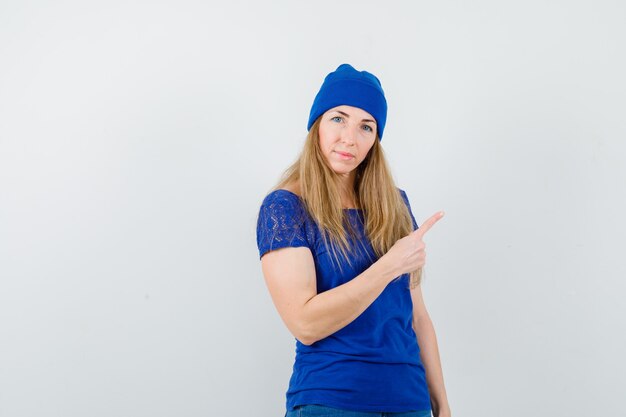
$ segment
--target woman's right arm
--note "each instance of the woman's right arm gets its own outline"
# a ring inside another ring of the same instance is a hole
[[[391,281],[400,274],[384,256],[355,278],[346,283],[321,293],[317,295],[315,267],[311,251],[306,247],[286,247],[266,253],[261,259],[264,277],[273,301],[282,319],[295,338],[305,345],[309,345],[330,335],[343,328],[354,320],[369,307]]]
[[[346,283],[321,293],[317,294],[315,265],[310,249],[306,247],[286,247],[265,253],[261,258],[263,274],[273,301],[282,319],[292,334],[303,344],[309,345],[330,335],[343,328],[354,320],[369,307],[395,277],[422,268],[425,263],[425,245],[422,239],[425,233],[443,216],[443,212],[439,212],[424,222],[423,226],[396,242],[391,249],[363,272]]]

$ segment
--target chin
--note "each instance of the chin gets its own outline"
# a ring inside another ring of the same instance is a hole
[[[350,161],[345,161],[349,163],[344,163],[333,161],[329,163],[329,164],[331,168],[335,173],[340,175],[343,174],[347,174],[351,172],[355,169],[357,168],[358,164],[356,164],[356,160],[354,159]]]
[[[346,175],[350,173],[354,170],[354,168],[348,169],[347,169],[344,167],[339,168],[333,167],[332,168],[333,170],[336,174],[341,175]]]

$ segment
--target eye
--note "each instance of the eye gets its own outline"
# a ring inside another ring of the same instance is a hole
[[[338,122],[342,121],[343,118],[339,116],[335,116],[330,119],[332,121]]]
[[[373,128],[371,126],[367,125],[363,125],[363,129],[369,132],[373,132]]]

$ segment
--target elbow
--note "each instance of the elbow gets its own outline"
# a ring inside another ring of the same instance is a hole
[[[297,337],[296,337],[298,341],[304,345],[309,346],[310,346],[317,341],[311,338]]]
[[[318,341],[319,339],[313,336],[312,334],[304,332],[300,332],[297,336],[296,334],[296,339],[302,343],[304,345],[309,346]]]
[[[320,339],[311,327],[306,325],[301,325],[297,327],[296,331],[292,332],[297,340],[304,345],[309,346],[316,342]]]

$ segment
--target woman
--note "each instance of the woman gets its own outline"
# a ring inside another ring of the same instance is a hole
[[[405,192],[396,187],[384,158],[381,143],[386,122],[387,104],[379,79],[372,74],[344,63],[326,77],[312,105],[308,123],[309,133],[299,159],[286,171],[278,185],[263,200],[257,224],[257,239],[264,277],[273,301],[282,319],[296,339],[296,357],[286,396],[287,416],[431,416],[450,416],[434,329],[423,301],[420,288],[421,272],[425,262],[423,234],[444,215],[439,211],[418,229]]]

